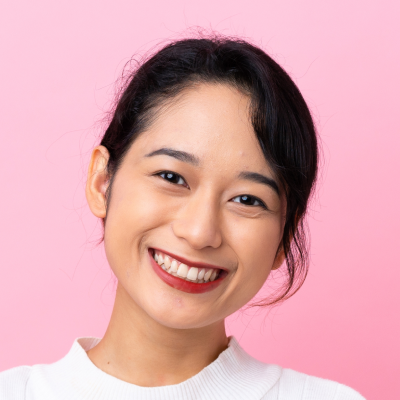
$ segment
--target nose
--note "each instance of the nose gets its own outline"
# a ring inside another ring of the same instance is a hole
[[[172,229],[175,235],[179,238],[186,240],[193,249],[199,250],[207,247],[218,248],[222,242],[221,228],[217,202],[213,199],[211,194],[207,195],[199,193],[191,196],[186,204],[180,211],[172,224]]]

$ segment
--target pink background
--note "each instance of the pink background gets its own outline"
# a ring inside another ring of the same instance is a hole
[[[341,382],[353,387],[370,400],[396,400],[400,399],[399,245],[399,110],[399,2],[360,0],[266,0],[140,1],[26,1],[2,1],[0,16],[1,57],[1,130],[0,163],[1,173],[0,244],[0,370],[23,364],[52,362],[66,354],[75,337],[87,335],[101,336],[105,330],[113,302],[114,283],[101,246],[96,248],[94,243],[99,237],[99,226],[87,207],[84,195],[85,172],[90,151],[102,129],[101,120],[112,98],[114,84],[127,60],[136,52],[141,54],[162,40],[177,37],[184,29],[195,25],[249,38],[269,52],[295,79],[314,113],[323,144],[324,160],[319,189],[310,220],[312,239],[312,265],[306,284],[295,297],[271,312],[241,313],[231,317],[228,323],[229,332],[235,334],[248,352],[262,360]]]

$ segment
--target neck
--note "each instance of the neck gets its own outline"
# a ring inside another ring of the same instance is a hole
[[[186,380],[195,375],[217,358],[219,354],[227,348],[228,341],[223,320],[202,328],[188,329],[177,329],[164,326],[155,321],[138,306],[120,285],[118,285],[114,307],[110,322],[103,339],[87,353],[93,363],[105,372],[117,378],[139,386],[152,387],[177,384]]]

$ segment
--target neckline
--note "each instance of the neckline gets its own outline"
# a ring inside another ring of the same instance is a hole
[[[150,400],[169,399],[205,399],[209,400],[234,399],[242,399],[244,395],[248,399],[259,399],[274,385],[281,375],[281,368],[275,365],[262,363],[249,355],[242,348],[235,337],[230,337],[227,349],[222,352],[215,361],[190,378],[178,384],[154,387],[142,387],[119,379],[103,371],[93,364],[86,352],[95,346],[102,339],[95,337],[80,337],[75,340],[68,354],[58,362],[62,372],[63,381],[56,384],[72,386],[75,390],[74,395],[78,399],[85,399],[90,397],[77,397],[81,393],[88,393],[89,387],[96,391],[96,399],[103,400],[114,398],[121,400],[130,400],[134,398]]]

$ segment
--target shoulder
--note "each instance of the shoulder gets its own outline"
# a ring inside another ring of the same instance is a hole
[[[241,347],[236,339],[232,337],[229,348],[229,352],[224,355],[226,355],[224,363],[227,367],[234,365],[231,370],[236,372],[234,374],[230,373],[231,384],[238,387],[238,382],[242,382],[239,386],[243,387],[242,383],[247,382],[246,392],[248,393],[247,399],[254,398],[265,400],[366,400],[358,392],[347,386],[331,380],[315,377],[290,369],[286,369],[274,364],[268,364],[256,359],[250,355]],[[249,393],[253,393],[253,398]],[[243,368],[236,368],[240,366]]]
[[[31,372],[31,367],[27,366],[20,366],[1,372],[0,373],[0,399],[5,400],[24,400],[27,383],[29,379]]]
[[[283,369],[282,374],[279,380],[279,398],[286,399],[290,399],[325,400],[366,400],[363,396],[353,389],[347,386],[334,381],[304,374],[290,369]]]

